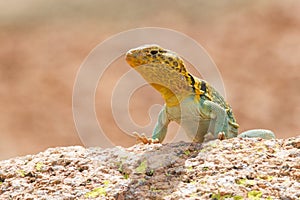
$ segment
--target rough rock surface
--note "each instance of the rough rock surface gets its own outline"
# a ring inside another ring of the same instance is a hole
[[[0,199],[136,199],[287,199],[300,199],[300,136],[294,138],[270,140],[256,139],[242,139],[236,138],[222,141],[217,140],[202,144],[196,144],[183,142],[171,144],[156,144],[146,145],[138,144],[129,148],[116,147],[111,149],[91,148],[85,148],[80,146],[51,148],[36,155],[31,155],[0,161]]]

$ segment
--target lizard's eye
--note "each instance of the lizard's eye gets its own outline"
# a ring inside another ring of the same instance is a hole
[[[156,50],[151,50],[150,53],[151,55],[155,55],[159,52]]]

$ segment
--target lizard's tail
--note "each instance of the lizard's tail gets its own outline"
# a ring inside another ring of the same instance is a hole
[[[245,131],[238,135],[237,137],[242,138],[253,138],[257,137],[265,139],[275,139],[275,135],[271,130],[261,129],[254,129],[246,131]]]

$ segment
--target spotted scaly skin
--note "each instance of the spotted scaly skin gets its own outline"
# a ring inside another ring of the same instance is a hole
[[[243,133],[238,136],[238,125],[232,111],[230,106],[220,94],[217,90],[204,80],[197,78],[187,71],[183,59],[179,57],[176,53],[165,49],[157,45],[144,45],[137,48],[129,50],[126,54],[126,60],[130,66],[134,69],[154,88],[161,94],[166,103],[159,114],[158,120],[152,134],[152,140],[142,137],[143,143],[149,143],[156,140],[162,142],[166,136],[168,124],[173,120],[182,126],[189,137],[195,142],[202,142],[206,140],[218,138],[247,137],[260,137],[266,139],[275,138],[274,133],[268,130],[260,129],[251,130]]]

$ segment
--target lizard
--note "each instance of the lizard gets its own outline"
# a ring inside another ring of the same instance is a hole
[[[272,131],[263,129],[255,129],[246,131],[238,135],[238,130],[239,126],[235,118],[231,107],[220,93],[206,81],[195,76],[188,72],[183,59],[176,53],[170,50],[161,47],[155,44],[150,44],[131,49],[126,53],[125,58],[128,64],[136,71],[155,89],[160,93],[165,102],[163,107],[158,116],[158,120],[152,134],[152,138],[148,138],[144,135],[134,134],[144,143],[161,143],[166,136],[168,125],[172,120],[181,125],[187,135],[192,141],[201,143],[213,139],[226,139],[236,137],[244,138],[249,137],[259,137],[265,139],[272,139],[276,137]]]

